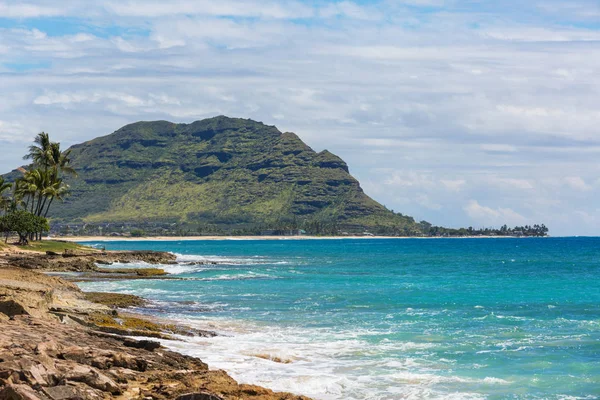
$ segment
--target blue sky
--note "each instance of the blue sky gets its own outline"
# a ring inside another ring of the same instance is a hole
[[[183,123],[221,114],[255,119],[296,133],[317,151],[326,148],[344,158],[369,195],[397,211],[444,226],[487,226],[546,223],[555,235],[599,235],[600,157],[600,4],[597,0],[495,1],[474,0],[338,1],[151,1],[131,0],[81,1],[0,1],[0,88],[4,98],[0,106],[0,167],[6,172],[21,164],[20,156],[37,132],[44,130],[67,145],[105,135],[133,121],[165,119]]]

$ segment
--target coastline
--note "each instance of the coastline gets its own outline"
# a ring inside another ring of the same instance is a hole
[[[88,399],[124,399],[189,400],[198,398],[213,400],[239,399],[282,400],[311,400],[306,397],[290,393],[278,392],[251,384],[240,384],[224,371],[212,369],[198,358],[165,348],[159,343],[163,340],[179,342],[178,336],[213,338],[216,333],[183,325],[173,320],[128,312],[127,306],[139,306],[144,299],[136,296],[120,295],[84,292],[73,283],[79,279],[65,275],[61,277],[50,272],[76,271],[83,275],[96,273],[104,268],[89,265],[154,260],[166,266],[173,261],[170,253],[152,252],[98,252],[48,254],[4,246],[0,251],[0,324],[3,334],[0,338],[0,398],[37,400],[77,398]],[[120,280],[139,279],[136,274],[120,271],[115,278]],[[105,271],[100,275],[90,275],[93,280],[103,281],[111,278]]]
[[[456,239],[522,239],[528,237],[502,236],[473,236],[451,237],[428,237],[394,236],[161,236],[139,237],[122,237],[100,236],[66,236],[64,237],[54,237],[50,240],[64,241],[77,243],[84,242],[115,242],[126,241],[137,242],[141,241],[156,242],[193,241],[211,241],[242,240],[246,241],[257,240],[349,240],[353,239],[364,240],[389,239],[406,240],[410,239],[415,240]]]

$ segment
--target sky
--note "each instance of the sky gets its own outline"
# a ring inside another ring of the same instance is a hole
[[[455,227],[483,227],[545,223],[554,235],[600,235],[600,0],[400,0],[344,1],[202,0],[188,1],[116,0],[0,1],[0,171],[7,172],[22,164],[21,157],[38,131],[49,132],[52,138],[67,146],[113,132],[125,124],[142,120],[188,122],[219,115],[254,119],[297,134],[316,151],[327,149],[343,158],[368,195],[394,210],[437,225]]]

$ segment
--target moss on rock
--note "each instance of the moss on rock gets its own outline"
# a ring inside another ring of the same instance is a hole
[[[117,308],[138,307],[143,306],[147,302],[142,298],[134,295],[114,293],[91,292],[84,293],[86,300],[97,303],[105,305],[113,308]]]

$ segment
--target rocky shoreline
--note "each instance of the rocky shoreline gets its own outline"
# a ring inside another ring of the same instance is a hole
[[[2,259],[3,264],[29,269],[44,271],[61,272],[102,272],[103,270],[98,265],[109,265],[117,263],[145,262],[155,264],[171,264],[176,263],[176,256],[167,252],[143,251],[117,251],[113,252],[99,251],[68,251],[61,253],[49,251],[44,254],[33,252],[16,252],[6,253]]]
[[[121,279],[162,277],[161,270],[155,271],[156,275],[141,277],[133,269],[116,273],[102,270],[97,264],[123,263],[143,261],[156,264],[172,264],[176,257],[170,253],[152,252],[66,252],[62,254],[13,251],[0,253],[0,385],[0,400],[138,399],[216,400],[220,399],[305,400],[309,398],[287,393],[279,393],[254,385],[239,384],[225,372],[211,370],[201,360],[170,351],[148,338],[175,339],[178,335],[211,337],[216,333],[149,319],[123,311],[123,307],[144,305],[144,300],[136,296],[104,293],[84,293],[74,283],[60,277],[48,275],[47,272],[77,272],[86,275],[101,276],[118,275]],[[135,341],[135,336],[144,338]]]

